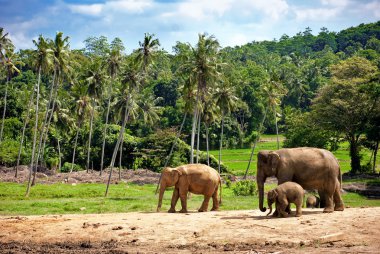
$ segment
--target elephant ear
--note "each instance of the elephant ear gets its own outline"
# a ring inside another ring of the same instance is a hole
[[[176,167],[178,168],[174,168],[173,171],[173,172],[177,172],[179,176],[184,175],[188,174],[187,173],[186,168],[184,167]]]
[[[274,152],[270,152],[268,156],[268,158],[269,164],[273,172],[271,173],[276,174],[276,172],[278,165],[280,161],[280,157],[278,153]]]
[[[268,200],[270,200],[275,201],[278,195],[277,191],[274,189],[268,192]]]

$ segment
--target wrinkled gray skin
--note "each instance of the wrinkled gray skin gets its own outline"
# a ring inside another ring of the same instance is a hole
[[[175,186],[172,197],[171,203],[171,207],[168,212],[171,213],[177,212],[175,211],[176,203],[180,197],[182,208],[179,212],[186,213],[187,211],[187,193],[201,194],[204,195],[204,200],[198,211],[201,212],[206,212],[208,208],[208,204],[211,197],[212,197],[213,203],[212,211],[218,210],[221,202],[221,189],[220,192],[220,199],[218,202],[218,188],[221,187],[221,180],[217,171],[209,166],[202,164],[186,164],[188,165],[183,165],[176,168],[165,168],[162,172],[162,177],[160,187],[159,200],[157,208],[157,212],[159,212],[161,207],[164,193],[167,187]]]
[[[274,151],[260,151],[258,154],[257,184],[259,192],[259,208],[263,213],[267,209],[263,206],[264,196],[264,184],[267,177],[274,176],[278,179],[278,184],[290,181],[298,183],[306,190],[318,190],[321,201],[321,207],[325,207],[323,212],[344,211],[344,204],[340,194],[341,186],[341,174],[339,165],[337,160],[332,153],[326,150],[314,148],[303,147],[301,148],[296,148],[282,149]]]
[[[309,208],[319,208],[320,206],[320,201],[319,197],[318,197],[314,195],[310,196],[308,196],[306,200],[306,207]]]
[[[272,212],[272,204],[275,203],[277,213],[272,216],[284,217],[288,217],[288,213],[286,210],[290,203],[294,203],[296,206],[296,217],[300,217],[302,214],[302,207],[304,194],[304,190],[299,184],[292,182],[286,182],[279,185],[274,190],[269,191],[267,196],[268,206],[270,210],[267,216],[269,216]]]

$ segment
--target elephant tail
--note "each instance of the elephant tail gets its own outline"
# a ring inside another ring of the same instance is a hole
[[[220,187],[219,196],[220,194],[219,200],[219,204],[222,204],[222,184],[221,177],[219,183]]]
[[[340,189],[342,192],[342,176],[341,171],[339,166],[339,177],[338,175],[339,179],[338,178],[340,185]]]

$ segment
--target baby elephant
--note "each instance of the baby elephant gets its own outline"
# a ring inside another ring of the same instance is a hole
[[[267,200],[270,211],[267,215],[268,217],[272,211],[272,205],[275,201],[276,209],[278,217],[287,217],[288,213],[285,211],[290,203],[294,203],[296,206],[296,216],[298,217],[302,215],[302,208],[304,193],[304,189],[298,184],[294,182],[285,182],[285,183],[278,185],[277,188],[272,190],[268,192]]]
[[[309,208],[319,208],[320,204],[320,200],[319,197],[318,197],[314,195],[310,196],[308,196],[306,200],[306,207]]]

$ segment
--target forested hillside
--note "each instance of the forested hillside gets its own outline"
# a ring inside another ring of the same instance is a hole
[[[279,40],[252,42],[242,46],[221,48],[216,37],[201,33],[197,43],[177,42],[171,53],[161,49],[159,39],[155,35],[146,33],[135,49],[125,49],[120,38],[90,37],[85,40],[85,49],[70,49],[70,35],[58,31],[55,38],[38,37],[32,49],[16,50],[7,33],[7,28],[0,28],[0,115],[0,164],[10,166],[19,164],[30,165],[42,165],[63,171],[96,169],[100,171],[109,166],[120,166],[126,168],[146,168],[158,171],[166,163],[173,166],[190,162],[208,162],[208,149],[250,147],[256,141],[259,134],[284,133],[286,147],[311,146],[335,150],[343,140],[349,142],[352,172],[374,171],[375,158],[370,166],[360,162],[360,148],[366,147],[372,150],[376,159],[380,138],[380,22],[369,24],[363,24],[336,33],[324,28],[315,36],[309,28],[293,36],[283,35]],[[168,157],[174,141],[176,144],[173,155]],[[212,157],[212,165],[217,169],[217,159]]]

